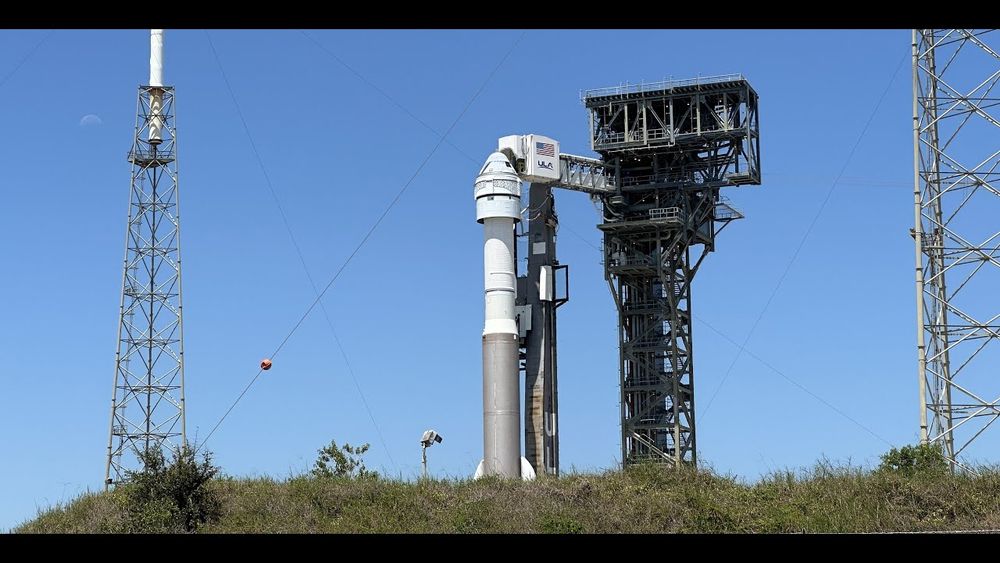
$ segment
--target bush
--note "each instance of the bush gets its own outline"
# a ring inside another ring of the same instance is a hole
[[[550,534],[580,534],[585,533],[583,525],[570,517],[549,514],[544,516],[541,520],[540,525],[542,532]]]
[[[369,449],[369,444],[353,447],[346,442],[342,447],[338,447],[334,439],[329,445],[317,451],[319,455],[311,472],[317,478],[359,478],[378,479],[378,473],[367,470],[361,458]]]
[[[950,465],[938,445],[930,444],[921,444],[914,446],[905,446],[899,449],[893,448],[887,453],[881,456],[882,461],[877,472],[896,474],[911,477],[918,475],[940,475],[948,472]]]
[[[205,451],[199,464],[195,450],[187,445],[174,450],[169,464],[160,448],[151,448],[138,455],[144,469],[127,471],[127,480],[114,491],[115,503],[123,513],[124,532],[195,532],[201,525],[218,519],[221,512],[221,502],[216,492],[207,485],[218,474],[219,468],[211,464],[211,454]]]

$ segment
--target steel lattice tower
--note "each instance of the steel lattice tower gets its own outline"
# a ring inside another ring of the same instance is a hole
[[[988,44],[988,30],[924,29],[913,31],[914,201],[917,307],[921,443],[939,444],[954,466],[962,466],[959,456],[1000,417],[1000,381],[995,374],[1000,354],[1000,301],[995,294],[1000,278],[999,184],[1000,148],[997,83],[1000,79],[1000,54]]]
[[[105,479],[106,487],[123,479],[127,469],[138,468],[136,454],[148,448],[168,448],[186,443],[185,416],[180,239],[173,86],[162,86],[162,71],[151,70],[151,85],[139,86],[134,142],[128,156],[131,165],[131,184],[113,393]],[[162,55],[157,55],[157,32],[153,31],[153,69],[160,68]],[[162,50],[162,32],[158,42]]]
[[[584,103],[590,111],[591,145],[618,180],[617,194],[602,196],[605,274],[619,314],[621,421],[623,466],[647,460],[669,464],[696,463],[691,283],[702,261],[714,248],[716,234],[731,221],[743,217],[719,194],[722,187],[760,183],[757,94],[740,74],[720,77],[591,90],[584,94]]]

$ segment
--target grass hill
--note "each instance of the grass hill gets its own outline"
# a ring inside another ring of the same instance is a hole
[[[198,484],[202,497],[168,498],[173,493],[136,495],[135,486],[125,485],[109,493],[89,493],[63,506],[55,506],[14,530],[21,533],[76,532],[148,532],[271,533],[278,532],[419,533],[526,533],[773,532],[877,532],[1000,529],[1000,470],[982,469],[977,476],[952,474],[945,469],[921,470],[912,456],[894,464],[889,460],[875,471],[820,463],[808,471],[775,473],[752,485],[705,470],[673,470],[650,465],[599,474],[576,474],[527,482],[508,482],[494,479],[405,482],[366,475],[305,475],[284,480],[211,477]],[[192,522],[190,504],[197,501],[208,507]],[[187,526],[178,511],[188,514]]]

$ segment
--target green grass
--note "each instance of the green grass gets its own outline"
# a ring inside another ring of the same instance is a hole
[[[1000,528],[1000,470],[982,470],[980,476],[940,474],[908,476],[821,464],[805,472],[777,472],[751,485],[707,471],[676,471],[652,466],[595,474],[575,474],[523,483],[497,480],[429,480],[416,483],[381,479],[293,477],[285,480],[220,477],[209,483],[222,501],[221,516],[198,530],[211,533],[613,533],[686,532],[873,532],[990,529]],[[13,531],[21,533],[163,531],[159,506],[125,509],[123,495],[115,493],[89,493],[66,505],[53,507]]]

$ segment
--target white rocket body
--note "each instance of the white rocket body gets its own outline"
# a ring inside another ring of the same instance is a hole
[[[151,88],[150,95],[150,116],[148,134],[148,142],[155,145],[162,142],[162,132],[163,120],[161,115],[163,94],[159,87],[163,87],[163,41],[164,35],[162,29],[152,29],[150,35],[150,78],[148,84]]]
[[[488,158],[475,182],[475,195],[478,221],[484,225],[485,319],[483,337],[484,458],[482,464],[482,474],[514,478],[521,478],[519,374],[518,364],[519,338],[515,315],[516,276],[514,224],[520,220],[520,198],[521,182],[507,158],[499,152],[494,152]]]

